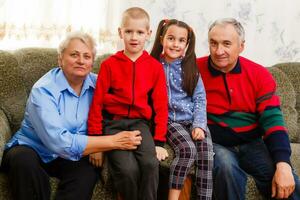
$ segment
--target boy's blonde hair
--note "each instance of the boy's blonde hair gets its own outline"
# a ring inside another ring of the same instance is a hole
[[[123,12],[122,17],[121,23],[121,27],[125,26],[124,25],[128,20],[129,19],[146,19],[147,23],[146,28],[149,29],[150,27],[150,18],[148,13],[143,9],[139,7],[132,7],[130,8],[129,8]]]

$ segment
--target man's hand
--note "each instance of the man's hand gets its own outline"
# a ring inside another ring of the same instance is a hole
[[[288,163],[284,162],[280,162],[276,164],[276,169],[272,182],[272,197],[274,198],[283,199],[287,199],[290,195],[295,189],[295,183],[291,167]]]
[[[155,147],[156,151],[156,155],[158,160],[160,161],[164,160],[168,157],[168,153],[166,149],[162,147],[158,146]]]
[[[194,128],[192,131],[192,138],[195,140],[203,140],[205,138],[205,134],[203,130],[200,128]]]
[[[89,155],[89,161],[93,166],[98,167],[102,167],[104,159],[104,156],[103,152],[96,152],[98,153],[93,153]]]
[[[141,134],[139,130],[138,132],[137,130],[135,131],[124,131],[120,132],[117,134],[113,135],[113,144],[117,149],[126,150],[132,150],[137,148],[137,146],[141,144],[141,142],[142,138],[140,134]]]

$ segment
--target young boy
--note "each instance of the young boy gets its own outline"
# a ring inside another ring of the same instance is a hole
[[[101,66],[92,103],[89,114],[88,125],[88,129],[89,135],[114,134],[122,130],[137,130],[141,132],[142,138],[142,143],[135,151],[125,151],[120,150],[108,152],[108,159],[114,183],[123,200],[152,199],[157,199],[158,175],[158,161],[167,158],[167,152],[162,146],[166,140],[168,109],[166,83],[162,65],[148,54],[144,49],[144,45],[146,41],[150,37],[151,31],[149,27],[149,16],[145,10],[137,7],[133,7],[128,9],[123,13],[121,26],[118,30],[120,37],[123,41],[125,49],[116,53],[103,62]],[[98,167],[99,161],[98,155],[94,154],[90,156],[90,161]],[[154,131],[153,138],[150,131],[149,124],[153,114],[154,118]]]

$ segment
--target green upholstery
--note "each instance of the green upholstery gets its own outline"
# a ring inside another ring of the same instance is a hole
[[[55,49],[39,48],[25,48],[10,52],[0,50],[0,128],[0,162],[2,158],[3,148],[5,144],[11,136],[20,126],[21,121],[23,117],[26,101],[32,86],[38,79],[50,69],[57,65],[57,53]],[[292,143],[292,162],[294,167],[298,174],[300,174],[300,134],[299,129],[300,95],[300,63],[284,63],[268,68],[276,80],[278,87],[277,93],[280,97],[282,105],[282,109]],[[111,179],[106,162],[104,168],[101,173],[102,180],[97,183],[94,191],[93,200],[101,199],[106,200],[116,199],[115,191],[113,189]],[[10,200],[9,187],[6,175],[0,172],[0,200]],[[161,176],[162,181],[167,181],[169,167],[174,155],[170,147],[166,144],[170,157],[162,162],[160,168],[162,173]],[[249,178],[249,182],[247,188],[247,200],[262,199],[254,185],[253,179]],[[109,56],[109,54],[96,57],[95,61],[93,71],[97,73],[102,60]],[[57,186],[58,180],[51,177],[52,197],[53,199]],[[195,190],[194,186],[192,190],[194,199]],[[190,175],[194,175],[194,170],[192,170]]]

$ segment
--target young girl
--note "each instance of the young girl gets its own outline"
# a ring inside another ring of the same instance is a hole
[[[170,168],[169,193],[169,200],[173,200],[178,199],[186,177],[195,161],[196,175],[197,199],[212,199],[212,187],[213,183],[212,179],[213,153],[211,137],[207,128],[206,107],[206,98],[205,91],[196,63],[196,56],[194,51],[195,47],[195,36],[193,30],[184,22],[173,19],[171,20],[163,20],[159,23],[154,44],[151,55],[162,63],[165,71],[167,81],[169,113],[167,140],[175,152],[175,158],[172,163]]]

